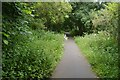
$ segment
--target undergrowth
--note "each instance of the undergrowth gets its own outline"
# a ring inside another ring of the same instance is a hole
[[[94,34],[86,35],[83,37],[75,37],[75,40],[78,45],[85,56],[86,56],[92,67],[94,72],[97,72],[95,73],[99,76],[97,77],[104,78],[117,78],[118,76],[118,50],[117,41],[106,32],[100,31],[102,32],[97,33],[99,34]]]
[[[60,59],[63,51],[63,35],[61,34],[56,34],[52,32],[41,30],[32,30],[26,33],[18,34],[17,33],[14,37],[10,37],[15,41],[10,42],[6,45],[3,45],[3,47],[2,68],[3,69],[2,74],[2,78],[4,79],[8,78],[13,80],[14,79],[18,78],[22,79],[35,78],[41,78],[41,79],[50,77],[57,63]],[[8,46],[6,47],[8,48],[4,48],[4,47]]]

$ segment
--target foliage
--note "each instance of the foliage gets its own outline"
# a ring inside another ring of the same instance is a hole
[[[57,34],[56,34],[52,32],[42,30],[40,29],[44,29],[45,25],[44,24],[44,19],[39,18],[39,19],[34,17],[34,5],[35,7],[36,3],[17,3],[13,2],[11,3],[7,2],[9,3],[3,3],[2,10],[3,8],[2,17],[3,22],[2,27],[2,34],[3,38],[2,43],[2,54],[3,52],[2,59],[2,78],[4,79],[9,78],[13,79],[20,78],[28,79],[26,78],[46,78],[50,76],[52,72],[60,58],[62,54],[61,55],[63,47],[62,45],[63,41],[63,35]]]
[[[100,3],[102,4],[96,3],[86,3],[78,2],[80,3],[75,2],[77,3],[71,3],[72,9],[73,9],[71,13],[69,14],[69,18],[66,19],[64,23],[64,27],[66,31],[70,31],[73,35],[79,35],[81,36],[85,34],[86,33],[90,34],[91,33],[97,33],[99,31],[103,30],[108,31],[111,35],[115,36],[116,39],[118,34],[116,32],[118,25],[117,26],[118,22],[118,3]]]
[[[54,34],[50,32],[40,31],[34,31],[32,30],[30,34],[26,35],[26,36],[23,34],[16,35],[16,36],[13,42],[14,42],[13,48],[3,48],[3,69],[3,79],[7,78],[8,77],[13,79],[20,78],[25,78],[23,79],[32,78],[46,78],[50,76],[51,74],[51,73],[55,67],[57,62],[58,62],[61,56],[62,51],[63,47],[61,44],[63,43],[63,36],[58,34]],[[16,43],[15,45],[15,40],[17,42]]]
[[[118,3],[107,3],[107,5],[105,5],[105,9],[102,9],[98,11],[92,11],[92,13],[90,14],[92,17],[92,21],[95,31],[105,30],[111,34],[111,35],[115,36],[116,39],[118,35],[116,31],[117,31],[118,27]]]
[[[58,32],[62,32],[66,31],[70,32],[74,36],[78,35],[83,36],[83,35],[86,37],[77,38],[75,39],[78,44],[82,50],[86,54],[89,59],[91,64],[96,72],[97,72],[99,76],[106,77],[117,77],[117,60],[118,56],[117,41],[118,34],[116,32],[117,28],[118,14],[118,4],[116,3],[83,3],[81,2],[77,3],[53,2],[49,3],[37,2],[35,3],[31,2],[27,3],[23,2],[3,2],[2,5],[2,37],[3,63],[2,61],[3,67],[3,78],[8,77],[13,78],[17,77],[24,78],[45,78],[49,77],[54,68],[59,60],[62,52],[63,35],[55,33],[56,31]],[[97,33],[95,34],[90,34],[92,33]],[[86,35],[89,34],[91,35]]]
[[[79,18],[81,17],[80,21],[81,20],[85,28],[82,29],[85,31],[83,31],[85,35],[84,36],[79,38],[77,37],[75,38],[76,42],[79,46],[85,55],[88,59],[92,66],[94,71],[96,72],[99,77],[109,78],[114,78],[118,77],[118,50],[117,39],[118,35],[117,31],[118,27],[118,3],[102,3],[102,5],[98,5],[102,7],[98,9],[94,8],[96,7],[90,8],[89,7],[91,7],[89,3],[88,2],[88,9],[87,9],[83,6],[79,9],[81,9],[83,8],[83,10],[79,10],[78,8],[79,13],[78,11],[77,14],[80,14]],[[88,34],[91,33],[92,31],[92,34]],[[86,4],[82,4],[84,5]]]
[[[65,21],[64,25],[67,25],[66,28],[68,30],[74,35],[81,35],[81,36],[85,34],[83,33],[92,33],[93,32],[92,17],[91,19],[90,14],[92,10],[96,10],[96,11],[101,9],[104,8],[103,4],[96,3],[90,2],[92,3],[83,2],[85,3],[81,2],[77,3],[78,2],[74,3],[71,3],[72,7],[73,8],[72,13],[69,14],[70,17]],[[69,29],[70,27],[70,31]],[[71,31],[72,29],[72,33]]]
[[[55,27],[54,25],[60,24],[64,22],[64,19],[69,17],[68,14],[69,13],[71,12],[72,8],[70,4],[69,3],[61,2],[50,2],[52,3],[47,2],[45,3],[41,2],[36,4],[34,14],[35,12],[35,17],[40,18],[45,20],[45,26],[49,29],[54,30],[54,28],[56,29],[56,32],[58,27],[58,29],[59,29],[58,25],[57,28],[56,28]]]
[[[78,45],[84,54],[88,59],[95,73],[96,72],[98,76],[98,77],[103,78],[118,78],[118,47],[117,43],[113,37],[111,37],[109,33],[105,31],[104,32],[102,31],[103,32],[99,32],[99,34],[94,34],[86,35],[83,37],[75,37],[75,40]]]

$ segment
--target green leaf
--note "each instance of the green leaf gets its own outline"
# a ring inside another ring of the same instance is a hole
[[[10,36],[7,34],[3,32],[1,32],[0,31],[0,35],[2,33],[4,36],[8,38]]]
[[[23,12],[25,12],[27,14],[31,14],[31,11],[29,10],[23,10]]]
[[[8,45],[8,41],[7,40],[3,40],[3,42],[7,45]]]

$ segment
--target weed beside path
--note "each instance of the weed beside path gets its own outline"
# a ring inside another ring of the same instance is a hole
[[[83,37],[75,37],[75,40],[77,44],[84,54],[88,59],[93,69],[97,74],[99,77],[104,78],[117,78],[118,76],[118,51],[117,42],[114,40],[115,39],[105,34],[107,33],[104,32],[100,32],[99,34],[95,34],[87,35]]]

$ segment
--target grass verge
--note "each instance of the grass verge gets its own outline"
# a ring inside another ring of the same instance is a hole
[[[92,67],[94,72],[97,72],[95,73],[99,76],[97,77],[104,78],[118,78],[118,48],[117,43],[114,39],[114,38],[110,36],[110,35],[105,32],[99,32],[99,34],[94,34],[86,35],[83,37],[75,37],[75,41],[85,56],[86,56]]]

